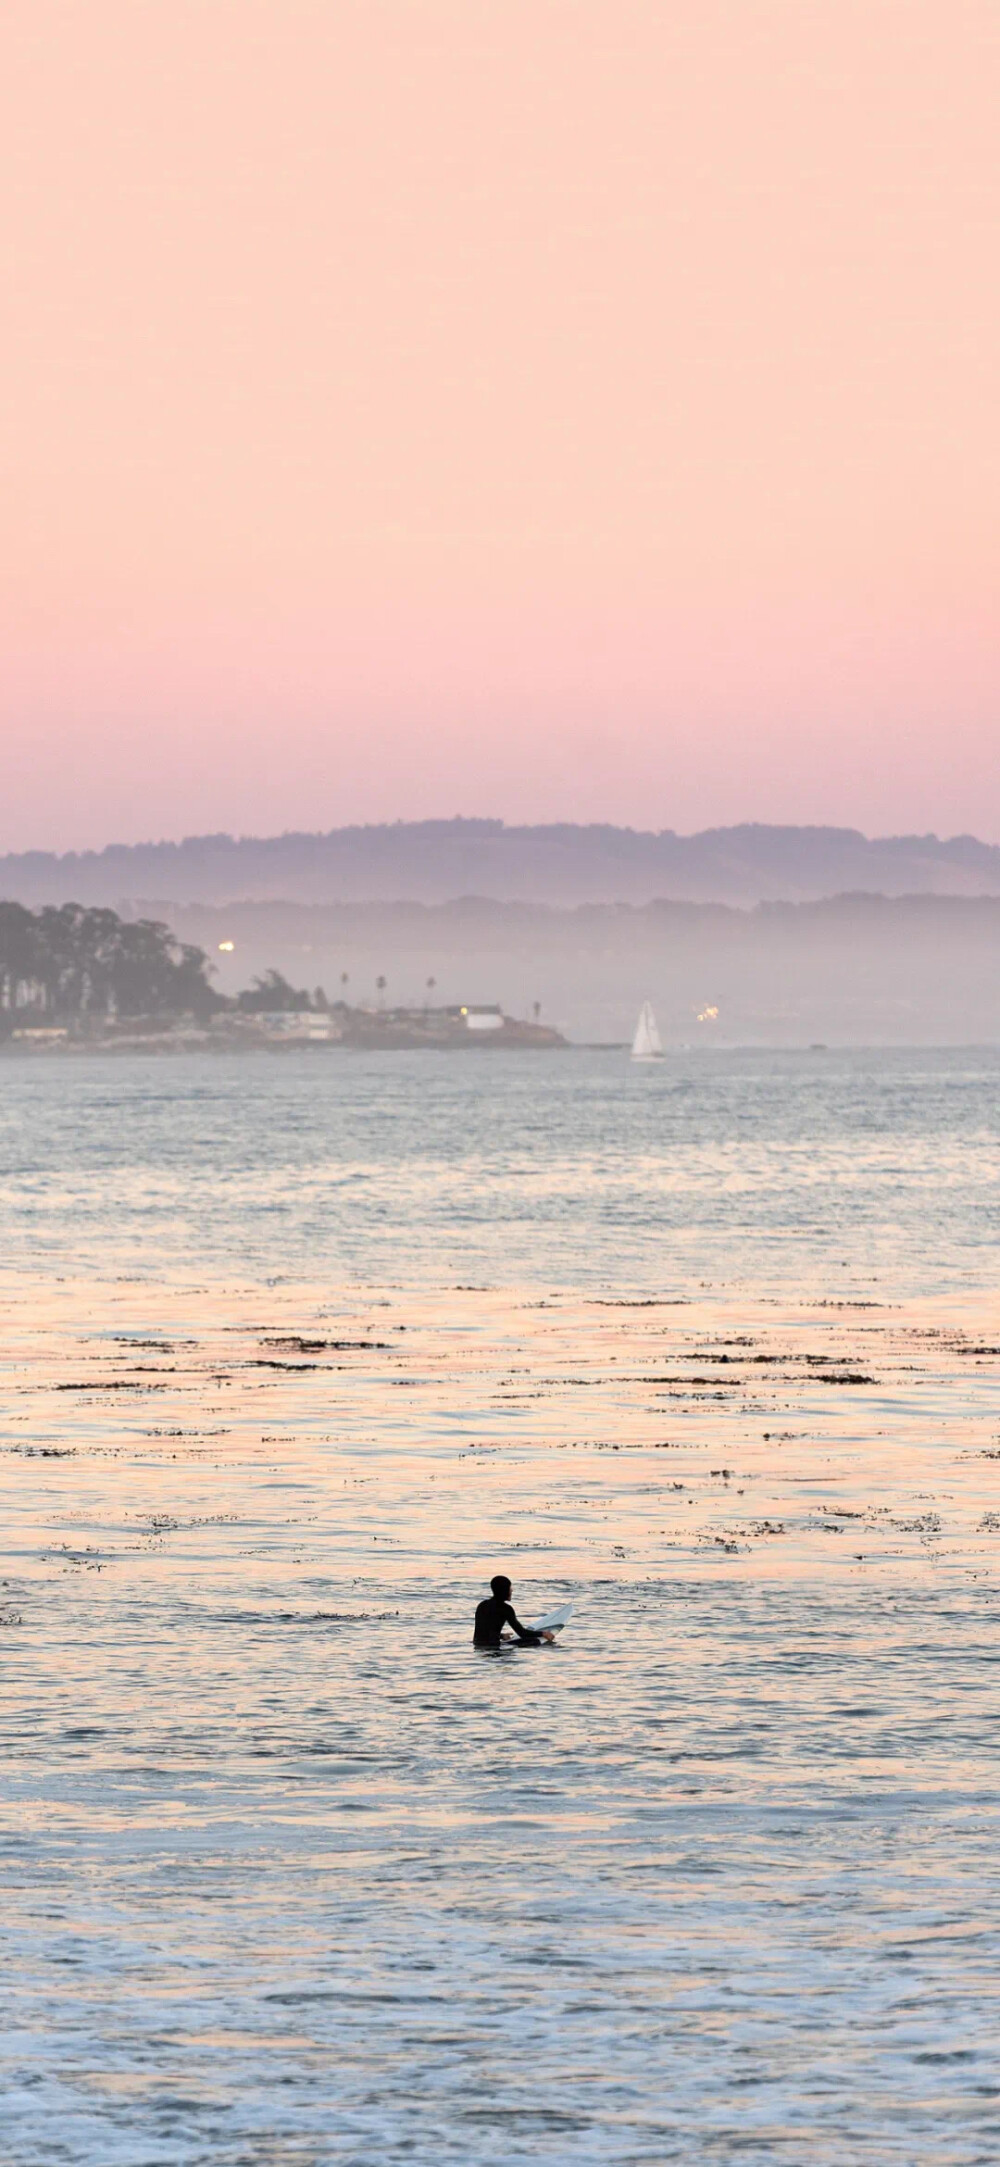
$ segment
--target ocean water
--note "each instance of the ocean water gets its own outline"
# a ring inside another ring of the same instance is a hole
[[[659,1067],[634,1067],[620,1053],[356,1055],[326,1052],[241,1057],[27,1058],[0,1067],[0,1270],[268,1281],[280,1276],[418,1284],[450,1278],[681,1293],[700,1280],[749,1289],[838,1290],[840,1275],[903,1295],[992,1284],[1000,1134],[1000,1048],[973,1051],[678,1054]]]
[[[1000,1319],[995,1284],[999,1056],[971,1053],[693,1055],[638,1073],[614,1055],[7,1061],[0,1068],[0,1349],[1,1936],[4,1944],[0,2156],[20,2167],[437,2167],[437,2163],[783,2162],[788,2167],[971,2167],[1000,2155],[998,1768],[1000,1660]],[[504,1567],[524,1618],[572,1598],[574,1619],[557,1648],[475,1655],[470,1615],[491,1571]]]

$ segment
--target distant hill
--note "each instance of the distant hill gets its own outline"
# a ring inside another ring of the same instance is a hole
[[[435,904],[465,896],[564,906],[617,902],[641,905],[657,899],[750,906],[767,901],[813,901],[845,893],[1000,895],[1000,848],[967,835],[943,840],[934,835],[869,838],[850,828],[745,825],[685,835],[597,825],[506,826],[502,821],[455,819],[336,829],[327,833],[235,838],[223,834],[62,855],[33,851],[0,857],[0,895],[33,906],[49,902],[119,905],[142,897],[179,905],[278,900],[314,904],[407,901]]]

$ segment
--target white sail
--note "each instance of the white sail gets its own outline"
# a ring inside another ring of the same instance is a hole
[[[632,1061],[650,1061],[663,1059],[661,1043],[651,1003],[647,1000],[643,1004],[640,1011],[631,1053]]]

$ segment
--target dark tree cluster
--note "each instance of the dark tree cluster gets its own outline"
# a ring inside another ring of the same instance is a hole
[[[224,1004],[209,983],[207,958],[200,948],[179,942],[167,926],[151,920],[125,921],[114,910],[70,903],[33,912],[13,901],[0,902],[0,1030],[35,1015],[62,1022],[179,1014],[207,1015]]]
[[[296,989],[278,970],[271,968],[262,976],[255,976],[250,987],[243,990],[237,997],[237,1007],[245,1013],[270,1014],[294,1012],[306,1012],[325,1009],[327,1005],[323,988],[317,988],[312,996],[307,989]]]

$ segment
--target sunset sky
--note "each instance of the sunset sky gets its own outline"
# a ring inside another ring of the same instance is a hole
[[[6,0],[0,58],[2,735],[1,848],[68,847],[224,828],[256,832],[458,812],[690,828],[750,818],[1000,835],[998,548],[1000,529],[1000,5],[983,0]]]

